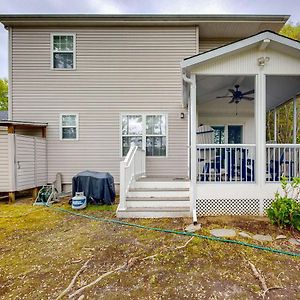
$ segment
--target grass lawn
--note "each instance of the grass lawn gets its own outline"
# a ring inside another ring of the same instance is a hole
[[[249,262],[259,269],[268,287],[280,287],[272,289],[265,294],[265,299],[300,299],[300,259],[239,246],[194,238],[186,244],[190,237],[156,232],[94,221],[58,212],[42,207],[33,207],[28,198],[13,205],[0,204],[0,299],[55,299],[67,287],[78,270],[89,260],[87,266],[80,274],[71,290],[63,299],[107,272],[111,271],[127,263],[125,267],[107,276],[71,299],[263,299],[261,282],[254,274]],[[291,237],[291,233],[272,226],[265,218],[243,217],[201,218],[202,229],[199,233],[208,235],[210,228],[227,227],[246,231],[250,233],[270,234],[275,238],[279,233]],[[178,230],[182,230],[192,221],[189,219],[147,219],[129,221],[139,224]],[[107,218],[115,218],[115,207],[93,207],[86,208],[82,213]],[[263,243],[256,241],[257,244],[295,252],[300,250],[292,246],[284,239],[272,242]],[[65,208],[71,209],[67,204],[60,204]],[[250,242],[239,236],[237,239]]]

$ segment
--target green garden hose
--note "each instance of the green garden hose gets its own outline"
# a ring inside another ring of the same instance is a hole
[[[225,243],[228,243],[240,245],[265,251],[280,254],[291,256],[298,257],[300,258],[300,253],[297,253],[288,251],[284,251],[274,248],[261,246],[253,244],[240,241],[216,237],[202,235],[195,233],[180,231],[173,230],[154,227],[150,227],[143,225],[136,224],[112,219],[108,219],[87,215],[79,213],[65,209],[52,206],[48,204],[44,204],[49,208],[58,211],[70,214],[76,216],[92,220],[100,221],[102,222],[118,224],[118,225],[134,227],[142,229],[155,231],[160,232],[168,233],[193,237],[197,237],[203,239]]]

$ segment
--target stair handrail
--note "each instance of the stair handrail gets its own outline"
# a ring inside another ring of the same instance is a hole
[[[145,174],[145,150],[139,148],[135,143],[131,143],[130,148],[124,160],[120,162],[120,198],[119,209],[126,210],[126,197],[128,193],[130,186],[134,185],[134,181]]]

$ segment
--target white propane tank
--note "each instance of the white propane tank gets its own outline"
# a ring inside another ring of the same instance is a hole
[[[84,197],[84,192],[76,192],[75,196],[72,199],[72,209],[76,209],[77,210],[86,208],[87,204],[87,200],[85,195]]]

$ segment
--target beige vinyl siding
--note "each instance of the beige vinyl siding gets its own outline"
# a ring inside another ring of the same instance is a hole
[[[237,39],[219,39],[205,40],[201,40],[201,38],[200,37],[199,48],[199,52],[201,53],[212,50],[219,47],[223,46],[230,43],[234,42]]]
[[[188,122],[187,111],[182,108],[182,84],[180,62],[183,58],[194,54],[196,50],[196,27],[132,27],[62,28],[14,28],[12,37],[13,49],[12,75],[13,79],[13,119],[45,122],[49,124],[47,130],[48,172],[50,181],[54,180],[57,172],[62,172],[64,183],[69,183],[74,174],[85,169],[111,172],[117,183],[119,180],[119,166],[121,151],[120,117],[122,113],[166,113],[168,117],[168,157],[149,157],[146,162],[147,174],[154,175],[186,176],[188,172]],[[50,34],[57,32],[76,33],[76,70],[51,70]],[[79,113],[79,141],[59,141],[59,119],[60,113]],[[180,118],[180,112],[185,112],[185,119]]]
[[[7,128],[5,127],[0,127],[0,192],[5,192],[9,191],[10,184],[9,179],[9,167],[8,146],[8,139]]]
[[[261,70],[257,63],[257,59],[261,54],[260,50],[256,47],[250,49],[246,49],[238,53],[222,56],[212,60],[210,60],[193,68],[192,71],[199,74],[214,75],[242,74],[247,75],[255,75],[262,71]],[[292,56],[280,51],[276,51],[270,48],[265,50],[263,54],[270,58],[271,63],[267,65],[269,67],[262,70],[267,74],[280,75],[284,74],[289,75],[299,75],[300,65],[298,57]]]

